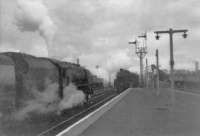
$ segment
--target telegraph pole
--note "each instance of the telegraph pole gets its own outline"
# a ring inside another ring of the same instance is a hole
[[[172,103],[176,102],[175,101],[175,97],[174,86],[174,62],[173,47],[173,34],[178,33],[183,33],[183,38],[187,38],[187,34],[185,34],[189,31],[185,29],[175,30],[174,30],[170,28],[169,30],[163,31],[157,31],[153,32],[156,34],[156,39],[159,40],[159,34],[169,34],[170,46],[170,74],[171,88],[173,92],[172,95]]]
[[[159,52],[157,48],[156,50],[156,56],[155,54],[156,58],[156,69],[157,77],[156,75],[157,83],[156,85],[158,86],[156,86],[157,90],[157,97],[160,93],[159,87],[160,89],[159,80]]]
[[[149,79],[148,74],[148,59],[146,57],[146,71],[145,69],[146,73],[146,77],[145,75],[146,79],[145,80],[146,82],[146,88],[148,88],[148,77]]]

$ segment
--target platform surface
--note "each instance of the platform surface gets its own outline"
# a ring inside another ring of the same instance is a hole
[[[84,131],[80,136],[200,136],[200,97],[199,95],[177,92],[176,93],[176,100],[174,106],[171,106],[171,94],[169,89],[161,89],[161,92],[159,96],[156,96],[154,91],[150,89],[132,89],[130,93],[125,97],[117,104],[113,108],[107,112],[99,119]]]

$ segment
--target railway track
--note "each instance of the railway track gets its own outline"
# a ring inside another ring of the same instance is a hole
[[[116,94],[111,94],[105,97],[105,98],[100,100],[100,101],[92,103],[92,104],[85,109],[75,114],[69,118],[65,120],[54,126],[53,126],[47,130],[46,130],[43,132],[37,135],[38,136],[54,136],[63,130],[70,126],[74,123],[87,115],[91,112],[98,108],[106,102],[112,98],[116,96]],[[101,97],[102,97],[102,95],[98,96]]]
[[[57,134],[64,129],[65,129],[88,114],[96,109],[111,99],[116,96],[116,95],[115,91],[105,89],[107,90],[103,90],[99,91],[93,95],[89,101],[89,103],[82,106],[78,106],[71,109],[65,111],[59,116],[54,116],[48,117],[48,118],[44,116],[39,119],[37,118],[35,119],[33,118],[29,120],[27,120],[19,124],[16,124],[14,125],[10,128],[6,130],[5,136],[49,136],[53,136]]]

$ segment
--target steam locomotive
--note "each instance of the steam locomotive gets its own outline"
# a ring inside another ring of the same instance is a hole
[[[118,91],[116,92],[120,93],[129,88],[130,87],[138,87],[139,85],[139,76],[136,74],[124,69],[120,69],[118,72],[114,81],[114,88]]]
[[[65,86],[69,85],[69,83],[73,83],[78,89],[83,91],[88,101],[90,95],[94,94],[92,88],[96,85],[103,85],[101,81],[95,79],[93,75],[85,68],[77,64],[66,62],[61,61],[54,59],[37,57],[30,55],[22,53],[10,52],[6,52],[4,53],[0,53],[0,111],[4,111],[8,112],[18,108],[22,107],[25,102],[26,101],[32,98],[31,91],[33,88],[41,92],[45,89],[46,85],[52,83],[58,83],[58,91],[56,92],[60,99],[64,98],[63,97],[63,90]]]

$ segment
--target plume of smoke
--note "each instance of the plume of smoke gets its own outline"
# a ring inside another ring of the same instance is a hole
[[[48,13],[48,10],[41,0],[18,0],[18,6],[15,18],[16,20],[16,24],[20,31],[29,31],[33,32],[38,31],[40,35],[44,38],[47,46],[48,51],[49,51],[52,45],[53,38],[56,30],[56,27],[54,23]]]
[[[48,79],[46,83],[47,85],[47,86],[43,92],[39,92],[39,91],[35,89],[31,89],[32,94],[33,92],[34,97],[35,98],[28,101],[27,100],[25,107],[24,107],[20,110],[14,114],[14,118],[18,120],[23,120],[28,117],[29,117],[30,113],[44,114],[49,113],[61,113],[63,110],[68,109],[73,107],[84,103],[85,101],[85,97],[84,93],[80,90],[76,90],[78,89],[72,84],[70,84],[64,88],[64,98],[62,99],[59,98],[58,93],[58,84],[56,83],[51,83]]]
[[[34,99],[30,100],[26,102],[25,107],[24,107],[20,110],[14,115],[15,119],[20,120],[22,120],[28,117],[30,113],[37,113],[42,114],[56,111],[57,107],[58,106],[56,106],[59,100],[59,98],[57,94],[58,89],[58,85],[57,83],[53,83],[48,85],[47,86],[43,92],[39,92],[39,91],[35,89],[31,89],[32,94],[33,92]]]
[[[94,76],[95,74],[98,78],[103,79],[103,83],[106,84],[108,83],[109,79],[109,74],[107,70],[106,72],[106,69],[102,67],[98,66],[94,67],[96,68],[92,67],[87,67]]]
[[[59,108],[61,111],[65,109],[71,108],[77,105],[83,104],[85,101],[85,97],[84,93],[80,90],[77,90],[76,86],[74,86],[74,85],[70,83],[66,88],[65,86],[64,93],[64,97],[60,103],[59,104]]]

